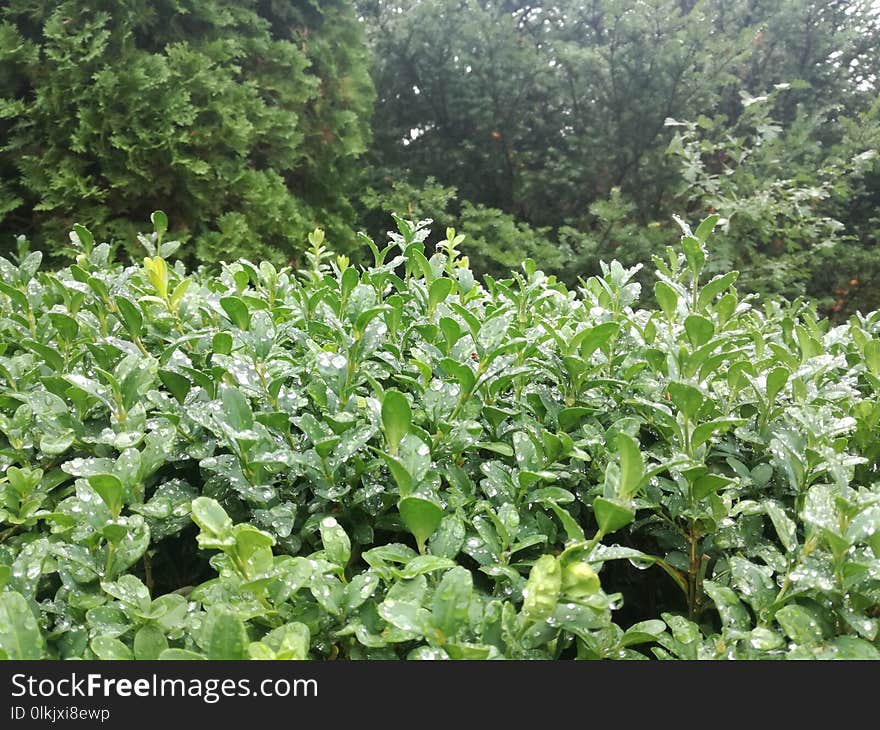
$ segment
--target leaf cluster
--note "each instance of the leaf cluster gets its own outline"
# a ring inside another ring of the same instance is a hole
[[[682,220],[680,244],[655,259],[657,308],[641,308],[638,270],[613,262],[571,290],[528,260],[506,278],[477,280],[460,254],[461,234],[450,228],[428,256],[426,224],[400,219],[387,245],[364,241],[375,260],[364,268],[327,252],[321,231],[312,232],[310,267],[298,272],[240,258],[216,275],[189,271],[174,256],[164,214],[155,213],[146,258],[124,267],[79,224],[71,235],[76,261],[57,271],[42,270],[39,252],[0,259],[0,652],[7,658],[620,658],[877,658],[880,629],[880,491],[876,434],[880,416],[880,316],[873,314],[833,326],[802,303],[783,306],[736,293],[736,273],[706,274],[714,215],[692,230]]]

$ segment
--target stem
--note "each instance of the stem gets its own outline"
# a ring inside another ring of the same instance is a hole
[[[803,558],[807,557],[818,546],[818,540],[813,536],[808,539],[804,544],[801,554],[794,562],[789,569],[781,587],[770,609],[774,609],[780,604],[790,588],[792,583],[791,578],[791,574],[799,564]]]
[[[699,537],[692,525],[688,534],[689,550],[688,589],[688,618],[692,621],[698,621],[702,609],[703,597],[702,580],[705,569],[705,562],[698,549]]]
[[[116,547],[114,543],[108,543],[107,548],[107,557],[105,562],[104,571],[104,575],[105,579],[110,579],[110,569],[112,566],[113,559],[115,555]]]
[[[22,529],[23,529],[23,525],[15,525],[0,533],[0,545],[4,542],[9,538],[13,536]]]
[[[152,596],[154,589],[154,583],[152,573],[151,559],[148,551],[146,551],[143,557],[143,561],[145,577],[145,584]]]
[[[594,536],[587,544],[584,548],[584,553],[588,561],[589,561],[592,552],[596,546],[601,540],[605,536],[603,531],[601,529],[596,532]]]
[[[687,598],[689,595],[689,588],[687,579],[681,571],[662,559],[657,559],[656,564],[669,575]]]

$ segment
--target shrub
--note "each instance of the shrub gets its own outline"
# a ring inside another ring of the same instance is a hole
[[[556,231],[546,228],[535,228],[500,210],[458,198],[456,188],[440,185],[434,178],[428,178],[422,186],[406,182],[405,175],[398,170],[393,176],[374,171],[364,179],[369,183],[359,195],[359,218],[368,232],[385,230],[389,216],[405,210],[407,219],[430,219],[434,225],[441,228],[455,225],[464,239],[461,250],[468,258],[470,268],[478,275],[504,276],[526,258],[539,259],[545,272],[556,275],[564,281],[576,281],[577,275],[592,267],[599,269],[596,251],[599,243],[590,236],[570,227],[562,227]]]
[[[785,307],[736,294],[734,272],[702,280],[713,217],[656,260],[658,310],[639,309],[635,271],[614,262],[572,291],[527,261],[508,278],[477,281],[456,253],[461,240],[454,230],[425,258],[426,227],[405,221],[367,269],[328,254],[320,231],[313,232],[307,267],[298,272],[240,260],[211,277],[169,262],[177,243],[164,240],[166,217],[156,213],[144,263],[122,267],[80,225],[75,228],[76,263],[56,272],[39,271],[40,255],[26,250],[0,262],[0,585],[0,648],[7,657],[194,658],[502,658],[877,658],[880,555],[877,425],[880,420],[880,316],[857,317],[833,328],[800,301]]]
[[[865,113],[849,120],[837,108],[800,115],[787,127],[775,117],[794,90],[784,83],[766,94],[742,99],[746,110],[734,124],[723,117],[711,120],[701,116],[696,122],[666,121],[675,131],[668,152],[680,161],[683,182],[677,198],[680,209],[690,211],[715,210],[724,216],[716,244],[713,267],[724,271],[735,261],[742,274],[740,285],[768,297],[809,295],[836,320],[855,310],[868,311],[877,308],[876,263],[877,227],[874,185],[880,166],[877,150],[880,146],[880,100]]]
[[[212,0],[38,3],[12,0],[0,12],[0,249],[20,233],[28,236],[43,249],[57,255],[73,222],[72,211],[92,222],[94,234],[133,244],[138,225],[158,206],[169,212],[181,238],[192,239],[188,251],[200,263],[247,256],[284,263],[301,250],[307,234],[320,221],[335,233],[347,232],[353,213],[346,197],[354,175],[354,160],[367,144],[373,93],[360,24],[351,5],[341,0],[273,3]]]

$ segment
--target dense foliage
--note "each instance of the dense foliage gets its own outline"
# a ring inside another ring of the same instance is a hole
[[[412,206],[412,215],[429,217],[465,231],[478,269],[502,276],[511,263],[531,254],[570,283],[586,271],[598,273],[600,259],[615,257],[627,265],[646,260],[672,236],[671,214],[702,217],[713,208],[725,218],[716,264],[741,269],[743,289],[793,297],[806,291],[831,313],[876,309],[880,184],[878,104],[880,9],[871,1],[757,0],[594,0],[503,1],[493,0],[360,0],[375,58],[373,72],[377,94],[368,207],[385,198],[384,211],[402,211],[401,198]]]
[[[0,7],[0,251],[9,250],[19,234],[55,258],[67,247],[66,233],[75,220],[88,220],[96,236],[132,253],[138,224],[155,208],[167,210],[191,265],[238,258],[301,265],[309,231],[320,224],[335,248],[359,264],[370,259],[354,231],[381,237],[393,212],[459,229],[474,272],[501,276],[528,256],[569,285],[600,270],[600,261],[615,258],[628,266],[647,260],[674,235],[673,214],[696,219],[715,211],[721,216],[714,270],[739,269],[741,290],[793,299],[806,292],[833,321],[877,308],[880,181],[880,55],[880,9],[873,0],[537,0],[344,0],[93,2],[11,0]]]
[[[96,235],[134,243],[139,224],[158,206],[172,214],[176,235],[190,239],[189,260],[214,262],[243,255],[285,263],[301,250],[307,233],[320,222],[343,244],[354,214],[348,201],[356,156],[366,148],[373,92],[361,27],[350,4],[344,0],[271,2],[215,0],[51,2],[12,0],[0,8],[0,250],[8,250],[17,235],[26,235],[47,252],[58,253],[72,224],[81,217],[92,222]]]
[[[72,235],[77,261],[56,272],[40,270],[41,256],[26,249],[0,261],[0,646],[5,657],[194,658],[502,658],[878,658],[880,618],[880,447],[880,315],[858,316],[834,327],[801,301],[786,306],[736,294],[736,273],[705,275],[715,216],[682,234],[680,247],[655,258],[657,310],[640,308],[636,271],[613,262],[573,291],[527,261],[507,278],[477,281],[458,251],[463,239],[452,229],[426,258],[427,228],[401,220],[387,247],[367,243],[376,261],[365,269],[328,254],[320,231],[312,232],[308,266],[297,272],[241,260],[210,276],[171,260],[178,243],[165,240],[167,218],[155,213],[143,263],[123,267],[79,225]]]

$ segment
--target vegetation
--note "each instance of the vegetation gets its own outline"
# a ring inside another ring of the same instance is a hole
[[[364,241],[375,261],[364,269],[328,252],[320,229],[311,233],[307,264],[296,271],[241,259],[213,275],[176,262],[165,215],[155,212],[142,263],[123,267],[79,224],[71,236],[76,262],[55,271],[40,270],[41,256],[22,243],[15,256],[0,259],[0,648],[6,658],[503,658],[878,658],[880,548],[877,427],[880,420],[880,315],[856,316],[834,327],[803,300],[788,304],[737,294],[735,271],[710,277],[713,215],[692,231],[683,222],[680,246],[654,258],[656,308],[640,308],[639,270],[613,262],[572,290],[528,260],[507,278],[477,280],[459,252],[464,239],[451,228],[430,253],[426,224],[400,220],[388,246]]]
[[[85,219],[101,237],[126,245],[133,243],[142,221],[157,207],[170,213],[180,239],[189,241],[189,261],[206,263],[246,256],[285,264],[301,250],[298,244],[319,223],[333,233],[340,246],[352,238],[353,210],[348,201],[358,155],[367,147],[373,91],[361,29],[350,3],[341,0],[271,3],[227,0],[46,2],[11,0],[0,7],[0,250],[7,250],[20,233],[51,254],[61,253],[73,222]]]
[[[616,258],[629,267],[648,260],[675,235],[674,214],[695,220],[715,211],[722,217],[711,267],[741,270],[740,288],[770,297],[809,295],[834,322],[877,309],[880,179],[878,102],[880,11],[872,0],[594,0],[405,0],[325,0],[86,3],[11,0],[0,9],[0,250],[11,250],[17,235],[60,262],[72,223],[82,221],[125,255],[136,253],[136,231],[154,208],[167,211],[192,265],[247,259],[303,266],[308,232],[320,225],[335,249],[360,264],[370,260],[355,231],[382,239],[391,213],[460,230],[474,273],[501,277],[529,256],[569,285],[601,271],[600,261]]]
[[[532,255],[570,284],[586,273],[600,273],[599,260],[614,257],[629,266],[648,260],[674,235],[673,214],[699,219],[714,210],[723,217],[714,265],[740,269],[744,289],[792,298],[808,292],[825,312],[842,320],[849,311],[876,309],[878,225],[880,124],[878,118],[880,11],[873,2],[793,0],[617,0],[540,2],[505,0],[360,0],[375,53],[373,74],[377,93],[369,200],[387,195],[386,212],[405,212],[455,226],[468,235],[468,252],[480,270],[504,277],[512,262]],[[444,207],[439,192],[444,188],[452,195]]]
[[[693,659],[880,658],[880,215],[880,8],[875,0],[357,0],[143,0],[90,2],[10,0],[0,5],[0,659],[484,659],[523,658]]]

